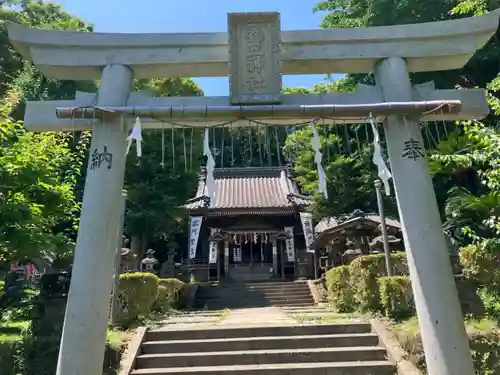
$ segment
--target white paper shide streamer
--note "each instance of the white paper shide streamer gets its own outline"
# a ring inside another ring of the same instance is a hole
[[[126,153],[127,155],[133,142],[135,139],[136,145],[136,152],[138,157],[142,157],[142,132],[140,119],[141,118],[137,117],[136,122],[130,134],[126,139],[127,143],[127,149]]]
[[[319,136],[315,126],[316,121],[313,121],[312,126],[313,137],[312,142],[312,146],[315,152],[315,162],[317,166],[318,178],[319,188],[319,192],[324,194],[325,199],[328,199],[327,186],[327,181],[325,172],[322,165],[322,154],[320,151],[321,146]]]
[[[209,129],[205,127],[204,141],[204,145],[203,154],[207,157],[206,170],[206,193],[210,200],[210,208],[213,208],[215,204],[215,180],[214,176],[215,162],[209,144]]]
[[[378,168],[378,176],[382,181],[384,185],[385,193],[388,197],[390,194],[390,188],[389,179],[393,177],[383,158],[381,151],[380,138],[377,126],[374,121],[370,115],[370,122],[374,136],[374,139],[373,146],[374,144],[373,162]]]

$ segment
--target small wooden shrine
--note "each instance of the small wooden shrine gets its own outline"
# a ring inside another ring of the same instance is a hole
[[[348,264],[354,259],[361,255],[364,255],[383,252],[383,242],[380,225],[382,220],[378,214],[367,214],[358,210],[344,217],[335,218],[331,217],[325,218],[318,223],[315,228],[316,236],[311,248],[315,250],[321,268],[327,268],[344,264]],[[386,223],[391,251],[400,250],[404,250],[400,222],[390,218],[386,218]]]
[[[186,205],[191,220],[190,231],[190,241],[193,245],[192,255],[186,265],[197,280],[217,280],[222,278],[237,280],[265,280],[275,278],[295,278],[311,276],[313,271],[312,257],[307,253],[300,213],[312,202],[309,197],[301,195],[298,187],[292,177],[290,169],[286,167],[244,167],[242,168],[219,168],[214,170],[215,186],[215,201],[211,207],[207,194],[206,177],[204,171],[200,176],[196,197],[189,200]],[[312,221],[309,221],[310,230],[312,234]]]

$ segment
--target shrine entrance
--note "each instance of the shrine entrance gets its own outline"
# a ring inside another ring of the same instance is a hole
[[[230,244],[228,266],[228,273],[226,276],[231,279],[239,281],[256,281],[269,280],[275,277],[273,263],[273,246],[270,239],[271,233],[264,233],[260,236],[255,233],[244,233],[228,233],[229,238],[234,238],[237,242],[231,241]]]
[[[500,12],[496,11],[477,17],[422,24],[367,28],[281,31],[279,13],[233,13],[228,15],[228,33],[162,34],[129,35],[32,29],[7,23],[9,38],[19,52],[43,73],[52,78],[74,80],[100,79],[99,93],[76,93],[75,100],[27,102],[24,124],[31,131],[71,131],[92,130],[92,141],[58,365],[57,375],[100,375],[102,370],[114,257],[116,247],[128,140],[142,141],[140,121],[128,135],[137,116],[142,117],[142,127],[149,129],[205,129],[206,187],[199,194],[198,216],[191,215],[189,257],[192,262],[198,257],[198,239],[203,222],[228,207],[217,206],[214,172],[216,161],[209,145],[209,130],[231,126],[257,129],[262,123],[285,126],[305,124],[310,127],[313,172],[318,178],[317,190],[328,200],[327,180],[322,165],[322,147],[317,129],[340,122],[345,125],[369,124],[378,174],[390,195],[389,179],[393,178],[416,306],[429,375],[472,375],[474,371],[459,301],[425,152],[421,122],[483,119],[489,111],[484,89],[436,90],[433,83],[412,85],[410,73],[463,68],[467,62],[497,31]],[[176,97],[154,98],[142,92],[131,92],[133,78],[196,77],[229,76],[229,97]],[[374,73],[376,86],[359,85],[353,93],[298,94],[283,95],[282,74]],[[304,197],[291,190],[287,179],[278,179],[281,189],[290,193],[277,206],[267,203],[267,194],[260,196],[259,214],[280,216],[285,207],[302,215],[295,228],[305,227],[303,252],[307,252],[313,240],[311,225],[305,223],[301,203]],[[297,271],[303,267],[304,254],[287,246],[287,258],[294,259]],[[381,122],[390,163],[389,171],[382,156],[379,131]],[[224,239],[224,269],[228,270],[230,257],[228,239]],[[207,249],[210,264],[217,264],[218,253]],[[259,145],[266,144],[267,154],[272,152],[268,142],[260,141]],[[279,253],[273,251],[273,266]],[[205,234],[206,248],[211,234]],[[242,215],[255,215],[254,209]]]

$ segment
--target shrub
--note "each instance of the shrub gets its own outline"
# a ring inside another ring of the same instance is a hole
[[[461,249],[459,254],[461,263],[463,267],[463,272],[466,277],[482,284],[493,292],[500,290],[500,250],[496,244],[491,242],[485,242],[478,245],[473,245],[467,246]]]
[[[326,274],[326,283],[328,294],[328,302],[339,312],[350,312],[354,310],[353,299],[350,284],[349,270],[348,266],[341,266],[330,269]]]
[[[376,311],[380,310],[379,292],[377,279],[386,275],[385,257],[384,253],[357,257],[349,266],[350,280],[350,284],[353,291],[353,297],[354,303],[357,309],[362,312],[372,311]],[[408,275],[408,269],[406,253],[397,253],[391,254],[392,266],[393,275]]]
[[[169,310],[171,306],[167,287],[160,285],[158,287],[157,299],[154,305],[154,310],[158,312],[165,312]]]
[[[119,296],[121,304],[121,310],[119,316],[120,322],[125,325],[132,323],[142,316],[146,316],[151,310],[157,299],[158,293],[159,280],[158,277],[151,273],[131,273],[120,275]]]
[[[465,321],[470,344],[476,375],[500,375],[500,330],[494,321],[485,319],[479,320]],[[396,336],[402,347],[408,354],[408,359],[414,363],[421,371],[426,372],[425,360],[419,327],[417,318],[414,317],[406,321],[400,323],[393,326]]]
[[[159,280],[159,285],[166,288],[166,296],[169,307],[181,308],[183,305],[184,299],[182,298],[185,285],[181,280],[174,278],[168,278]]]
[[[391,317],[398,318],[406,317],[415,313],[413,296],[410,278],[405,276],[393,276],[391,277],[380,277],[378,280],[380,295],[380,301],[382,309]]]
[[[2,375],[28,374],[31,375],[55,375],[60,341],[60,335],[51,335],[40,337],[36,337],[31,334],[27,334],[19,340],[13,341],[0,341],[0,370]],[[112,342],[108,336],[108,341],[106,345],[103,369],[103,375],[113,375],[118,373],[120,366],[120,360],[126,346],[124,341],[118,342]]]

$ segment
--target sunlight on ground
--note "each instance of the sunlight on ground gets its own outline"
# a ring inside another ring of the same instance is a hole
[[[303,324],[322,324],[341,323],[345,323],[358,322],[364,320],[359,316],[348,314],[343,314],[326,311],[325,312],[311,313],[291,314],[291,317]]]
[[[0,342],[8,342],[17,341],[21,340],[24,334],[29,326],[30,321],[17,321],[11,322],[0,323]]]

